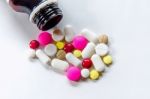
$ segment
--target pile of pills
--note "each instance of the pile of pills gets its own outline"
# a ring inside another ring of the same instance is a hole
[[[87,29],[83,29],[80,33],[75,35],[72,26],[69,25],[65,26],[64,31],[58,28],[54,28],[51,32],[51,33],[45,31],[41,32],[36,40],[32,40],[29,44],[30,49],[28,50],[28,54],[30,59],[39,59],[43,65],[48,65],[59,72],[63,72],[70,81],[79,81],[83,79],[86,79],[90,78],[92,80],[98,80],[102,75],[107,67],[108,66],[112,64],[112,57],[109,53],[109,48],[108,44],[109,40],[108,41],[108,36],[104,34],[98,35],[95,34]]]

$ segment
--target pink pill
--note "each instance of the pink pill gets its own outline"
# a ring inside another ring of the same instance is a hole
[[[72,81],[79,81],[81,77],[81,70],[77,67],[72,66],[68,68],[67,73],[67,78]]]
[[[47,32],[41,32],[38,37],[38,41],[39,41],[41,45],[46,45],[53,42],[53,40],[51,34]]]
[[[74,37],[73,41],[73,45],[76,49],[81,50],[83,50],[87,44],[88,42],[88,40],[83,36],[79,35],[79,36]]]

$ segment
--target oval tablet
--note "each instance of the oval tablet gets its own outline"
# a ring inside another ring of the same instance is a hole
[[[42,50],[38,49],[37,51],[36,49],[36,55],[39,60],[44,64],[49,64],[51,60]]]
[[[60,41],[64,39],[64,35],[62,31],[60,29],[56,28],[55,28],[52,33],[52,37],[54,41]]]
[[[96,54],[100,55],[101,56],[106,56],[104,55],[108,54],[109,50],[108,46],[106,44],[102,43],[98,44],[95,48]]]
[[[105,66],[102,60],[99,55],[95,54],[91,57],[92,62],[94,66],[97,71],[101,72],[105,70]]]
[[[64,72],[68,69],[69,65],[66,61],[63,61],[58,59],[54,59],[51,61],[51,65],[55,70]]]
[[[71,53],[67,53],[69,54],[66,54],[66,60],[70,63],[75,66],[80,66],[81,64],[81,60],[80,60]]]
[[[94,33],[88,30],[89,29],[84,29],[81,31],[81,35],[82,35],[88,39],[88,41],[96,43],[98,43],[98,36]]]
[[[75,34],[73,29],[71,25],[67,25],[67,27],[66,25],[64,29],[65,35],[65,39],[67,42],[71,42],[73,40],[74,36],[74,34]]]
[[[82,57],[85,58],[90,58],[95,52],[95,44],[91,42],[89,43],[88,43],[86,47],[83,49],[82,53]]]
[[[57,52],[57,47],[53,44],[49,44],[45,46],[44,51],[47,55],[51,57],[52,57],[53,55],[54,57]]]

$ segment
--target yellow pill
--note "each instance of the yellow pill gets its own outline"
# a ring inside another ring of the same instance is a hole
[[[58,49],[63,49],[65,44],[64,42],[56,42],[56,45]]]
[[[107,65],[113,64],[112,63],[112,56],[108,55],[104,57],[103,58],[103,62]]]
[[[74,53],[74,56],[78,58],[81,57],[81,51],[79,50],[74,50],[73,55]]]
[[[101,74],[97,71],[95,70],[91,70],[93,71],[90,71],[90,78],[91,80],[95,80],[99,79],[100,75]]]

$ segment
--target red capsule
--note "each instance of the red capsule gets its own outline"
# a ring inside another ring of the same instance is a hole
[[[33,49],[37,49],[38,48],[40,44],[39,43],[37,40],[32,40],[29,44],[30,48]]]
[[[70,43],[67,43],[66,45],[65,43],[64,50],[67,54],[68,53],[73,51],[74,50],[74,46]]]
[[[92,67],[92,63],[91,59],[87,58],[88,59],[84,59],[82,62],[82,64],[83,68],[87,68],[88,69]]]

